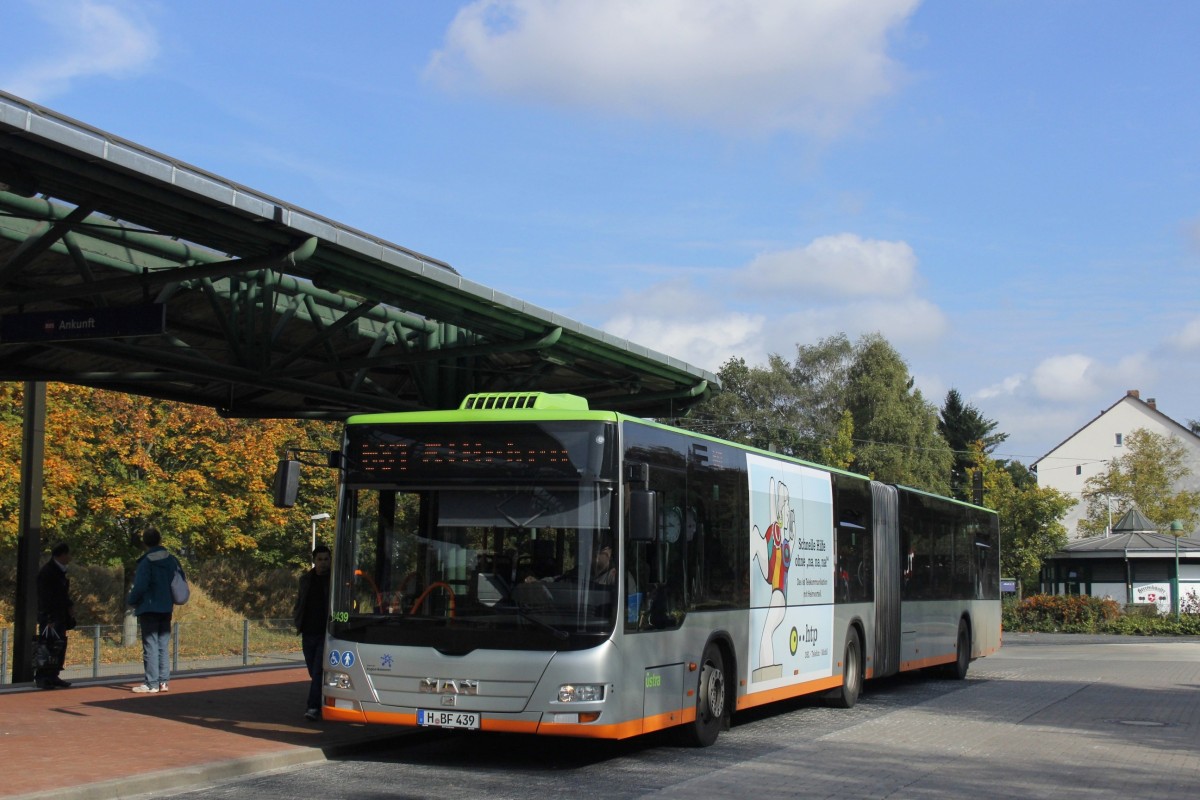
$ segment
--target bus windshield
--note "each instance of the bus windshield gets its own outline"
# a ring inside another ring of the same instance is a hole
[[[478,649],[575,649],[592,646],[612,631],[616,619],[618,540],[613,534],[614,503],[612,486],[587,479],[569,487],[532,485],[411,489],[346,488],[331,602],[333,636],[344,640],[433,647],[445,653],[463,653]]]

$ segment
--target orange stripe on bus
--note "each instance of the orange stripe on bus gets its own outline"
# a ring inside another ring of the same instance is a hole
[[[609,739],[624,739],[694,721],[696,713],[694,706],[680,710],[612,724],[561,723],[498,719],[481,715],[481,730],[495,732],[551,735]],[[323,719],[332,721],[379,724],[410,727],[417,727],[416,714],[407,713],[374,711],[364,712],[356,710],[336,708],[328,705],[323,708]]]
[[[919,659],[915,659],[908,661],[902,661],[900,665],[900,671],[909,671],[956,662],[957,654],[952,654]]]
[[[337,708],[328,704],[331,700],[326,700],[326,704],[322,710],[322,716],[324,720],[337,721],[355,723],[364,723],[368,721],[362,710]],[[411,724],[415,724],[415,715],[409,715],[412,721]]]
[[[745,695],[737,700],[737,711],[782,700],[789,699],[812,693],[840,687],[843,683],[842,676],[838,675],[829,677]]]

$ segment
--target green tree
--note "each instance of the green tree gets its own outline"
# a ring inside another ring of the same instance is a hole
[[[1066,494],[1054,489],[1039,487],[1035,481],[1016,481],[1007,463],[986,457],[981,442],[976,442],[968,449],[975,465],[967,470],[969,479],[978,471],[983,473],[984,505],[998,512],[1001,544],[1000,558],[1002,575],[1017,579],[1020,595],[1027,589],[1036,590],[1043,562],[1047,557],[1060,550],[1068,543],[1068,533],[1061,521],[1063,517],[1077,501]]]
[[[742,358],[734,358],[724,364],[717,373],[723,387],[721,391],[694,410],[680,422],[682,426],[727,440],[791,455],[800,455],[804,450],[805,424],[800,403],[791,380],[790,367],[782,357],[771,355],[764,367],[750,367]]]
[[[881,480],[946,494],[952,454],[938,430],[937,409],[923,400],[898,353],[878,334],[865,336],[852,345],[843,333],[809,346],[798,346],[795,360],[790,364],[778,355],[771,355],[765,367],[749,367],[743,359],[732,359],[719,370],[723,390],[696,408],[679,424],[688,428],[738,442],[837,467],[850,468]]]
[[[834,466],[846,467],[855,460],[854,454],[845,450],[846,443],[853,445],[854,424],[853,413],[847,416],[846,391],[849,380],[849,371],[858,351],[843,333],[826,338],[813,345],[798,345],[795,358],[791,367],[791,378],[804,414],[808,433],[805,457]]]
[[[1115,520],[1135,505],[1152,521],[1164,529],[1174,520],[1182,520],[1185,530],[1194,530],[1200,520],[1200,492],[1176,489],[1192,472],[1187,463],[1187,449],[1177,437],[1161,435],[1145,429],[1137,429],[1125,437],[1125,454],[1109,462],[1106,471],[1085,481],[1083,495],[1087,503],[1085,517],[1077,524],[1081,536],[1096,536],[1104,533],[1110,524],[1109,502]]]
[[[1006,433],[995,433],[997,422],[984,418],[980,411],[969,403],[965,403],[957,389],[952,388],[948,392],[942,406],[937,428],[954,453],[951,481],[951,488],[957,498],[966,499],[971,496],[971,486],[967,478],[968,470],[975,465],[972,454],[972,444],[981,443],[983,454],[988,454],[1009,437]]]
[[[925,401],[920,391],[915,389],[906,364],[895,350],[877,333],[862,338],[856,347],[856,355],[848,371],[848,381],[845,395],[847,407],[852,414],[856,441],[855,469],[880,481],[903,484],[943,494],[948,493],[950,468],[954,457],[944,438],[939,434],[937,408]]]
[[[733,441],[821,463],[830,463],[829,456],[838,462],[832,466],[843,466],[853,460],[852,454],[841,452],[847,432],[852,433],[852,421],[843,420],[846,372],[854,350],[845,335],[837,335],[810,346],[798,346],[795,359],[790,363],[780,355],[772,354],[761,368],[750,366],[741,358],[730,359],[718,372],[723,389],[691,411],[679,424],[684,427]]]
[[[840,421],[833,439],[822,447],[820,463],[833,467],[848,470],[852,468],[855,460],[853,433],[853,416],[849,410],[843,410],[840,416]]]

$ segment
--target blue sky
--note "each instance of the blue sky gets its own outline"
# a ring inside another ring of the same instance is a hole
[[[881,332],[903,356],[927,399],[938,405],[952,386],[1011,437],[997,454],[1031,463],[1134,387],[1180,423],[1200,416],[1200,2],[823,0],[612,0],[433,2],[0,0],[7,44],[0,54],[0,89],[358,229],[448,262],[470,279],[714,371],[733,355],[755,364],[831,335]]]

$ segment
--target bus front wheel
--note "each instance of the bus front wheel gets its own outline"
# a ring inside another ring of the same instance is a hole
[[[726,726],[728,713],[726,693],[727,687],[724,659],[720,648],[712,642],[706,646],[700,666],[695,720],[680,729],[680,739],[684,745],[696,747],[707,747],[715,742],[721,729]]]
[[[863,670],[862,647],[857,629],[852,628],[848,631],[843,660],[843,678],[842,685],[825,696],[824,700],[828,706],[847,709],[852,708],[856,703],[861,692],[863,683]]]

